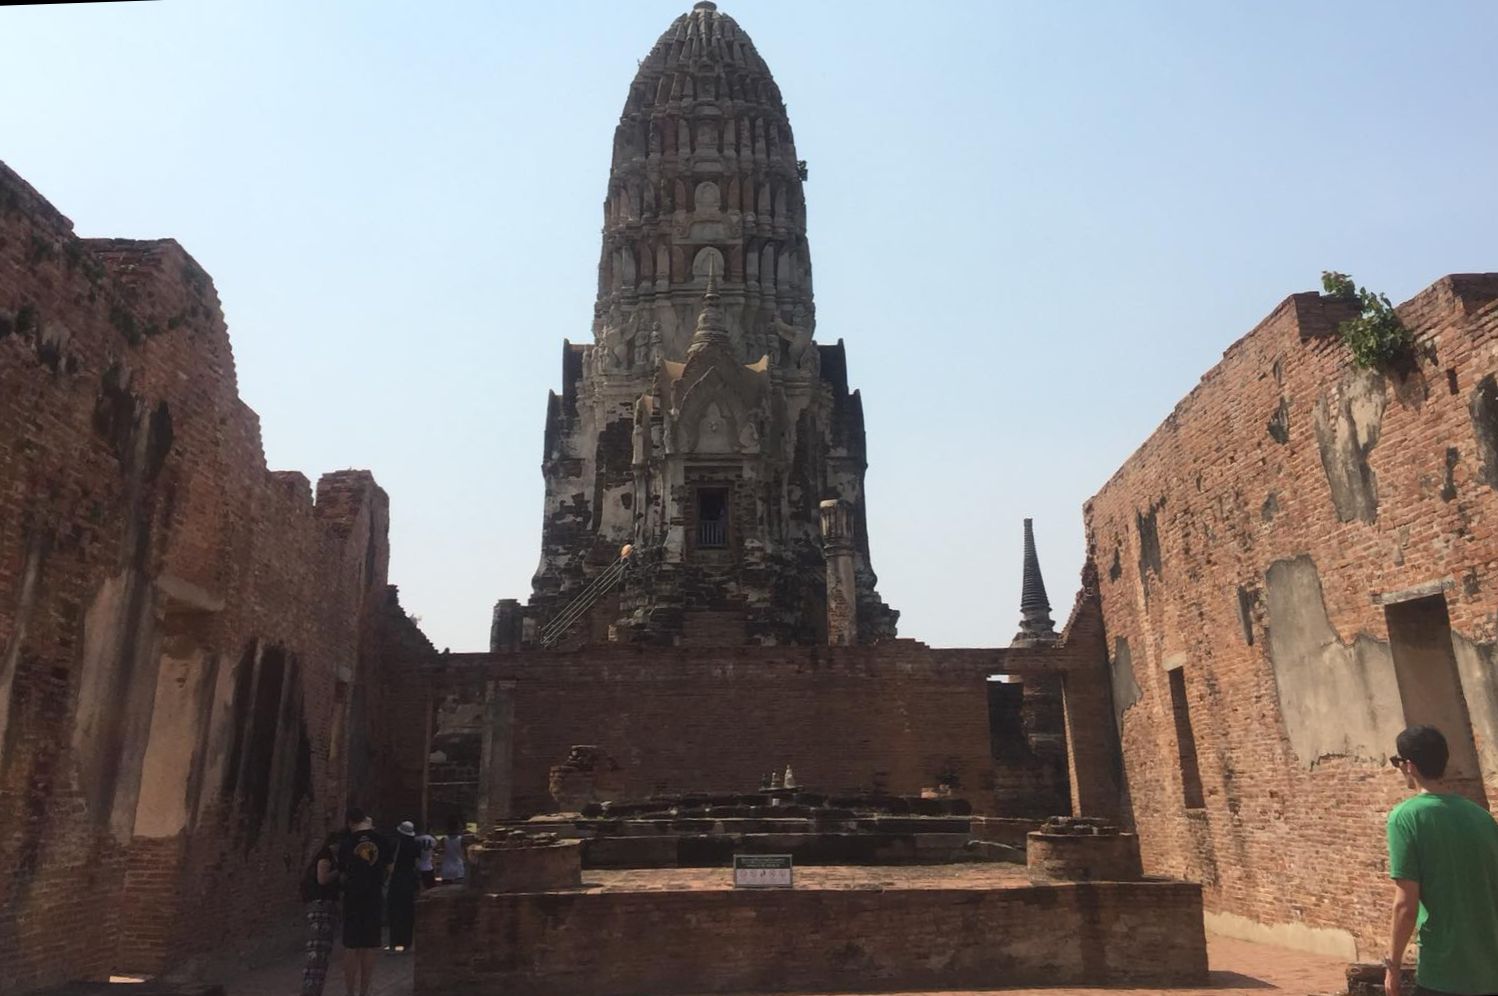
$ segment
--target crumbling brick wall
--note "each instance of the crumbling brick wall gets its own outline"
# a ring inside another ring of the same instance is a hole
[[[1498,388],[1498,274],[1446,276],[1398,309],[1418,340],[1413,361],[1382,372],[1358,371],[1334,331],[1357,306],[1313,293],[1293,295],[1237,343],[1086,506],[1088,544],[1098,574],[1131,805],[1149,870],[1203,881],[1207,906],[1226,928],[1269,925],[1283,942],[1376,954],[1387,922],[1383,816],[1407,791],[1385,761],[1395,733],[1425,708],[1402,683],[1383,603],[1444,602],[1470,733],[1453,721],[1446,731],[1479,762],[1458,787],[1480,798],[1498,794],[1498,726],[1493,592],[1498,585]],[[1414,679],[1428,691],[1433,676]]]
[[[618,764],[619,798],[644,798],[656,793],[749,791],[764,777],[791,765],[801,786],[825,792],[914,794],[946,784],[979,812],[1032,815],[1039,789],[1060,808],[1066,805],[1067,787],[1055,785],[1054,762],[1025,749],[1015,756],[995,757],[987,678],[996,673],[1063,676],[1067,708],[1079,721],[1071,728],[1071,751],[1082,755],[1083,811],[1111,816],[1117,802],[1098,787],[1114,784],[1112,731],[1106,686],[1099,678],[1096,646],[1081,626],[1076,639],[1057,647],[1016,650],[936,650],[908,639],[855,647],[654,647],[614,644],[570,650],[434,658],[424,684],[436,694],[481,699],[480,688],[504,697],[501,746],[490,751],[504,766],[481,774],[516,816],[550,811],[548,769],[563,762],[574,744],[597,745]],[[1016,715],[1021,738],[1026,715]]]
[[[351,742],[348,705],[369,678],[381,626],[410,626],[403,614],[393,621],[386,589],[388,499],[366,471],[342,471],[319,481],[317,502],[305,476],[266,470],[256,417],[238,397],[229,340],[212,282],[176,242],[79,239],[69,222],[14,173],[0,165],[0,826],[0,988],[15,991],[123,970],[155,971],[189,956],[226,953],[270,923],[294,923],[296,881],[310,845],[341,809]]]
[[[417,915],[418,949],[414,991],[420,996],[462,996],[482,992],[543,996],[579,993],[838,992],[854,984],[873,992],[990,991],[991,985],[1114,986],[1159,992],[1204,982],[1207,962],[1198,886],[1177,882],[1087,882],[1037,886],[1012,882],[986,887],[904,888],[898,871],[877,889],[806,886],[790,890],[703,888],[673,881],[671,888],[629,888],[611,879],[607,891],[592,889],[520,894],[437,889],[423,897]]]

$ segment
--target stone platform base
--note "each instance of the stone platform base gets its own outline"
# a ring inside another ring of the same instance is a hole
[[[417,920],[415,996],[474,994],[632,996],[695,993],[844,992],[983,989],[1031,985],[1185,986],[1206,984],[1207,966],[1200,888],[1193,884],[1165,881],[1029,884],[1023,870],[1002,864],[901,868],[838,867],[798,868],[793,890],[733,890],[725,869],[659,869],[585,872],[581,889],[541,893],[491,894],[457,888],[432,889],[421,898]]]

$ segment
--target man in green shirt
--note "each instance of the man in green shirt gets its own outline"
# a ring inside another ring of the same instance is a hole
[[[1405,775],[1407,786],[1419,792],[1390,811],[1387,823],[1389,874],[1395,885],[1390,952],[1385,961],[1387,994],[1400,996],[1399,967],[1414,928],[1420,928],[1416,994],[1498,995],[1498,824],[1487,810],[1460,795],[1442,790],[1449,751],[1445,737],[1432,726],[1412,726],[1399,734],[1391,763]]]

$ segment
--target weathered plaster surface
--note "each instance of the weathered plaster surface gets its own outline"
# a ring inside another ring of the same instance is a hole
[[[1491,642],[1475,642],[1458,631],[1453,630],[1452,637],[1458,672],[1473,731],[1480,767],[1486,771],[1498,771],[1498,644]]]
[[[1268,606],[1268,652],[1278,691],[1280,710],[1297,757],[1307,766],[1326,756],[1339,755],[1376,759],[1388,754],[1388,746],[1403,726],[1403,711],[1388,644],[1359,633],[1350,644],[1341,640],[1328,619],[1319,576],[1312,560],[1304,556],[1272,563],[1266,573],[1265,588]]]
[[[1349,931],[1291,922],[1263,923],[1236,914],[1208,911],[1203,914],[1207,930],[1216,935],[1281,947],[1352,961],[1358,959],[1358,948],[1355,936]]]
[[[1347,374],[1332,392],[1317,399],[1313,417],[1313,426],[1332,499],[1340,520],[1373,522],[1378,512],[1378,493],[1377,478],[1368,457],[1378,442],[1386,398],[1384,377],[1374,371],[1358,369]]]
[[[1135,677],[1131,650],[1127,637],[1115,637],[1115,649],[1111,659],[1113,696],[1116,714],[1120,719],[1127,710],[1139,701],[1142,695],[1142,691]]]

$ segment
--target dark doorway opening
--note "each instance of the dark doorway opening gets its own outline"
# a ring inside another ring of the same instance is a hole
[[[1451,635],[1449,617],[1444,596],[1437,595],[1385,605],[1385,611],[1394,666],[1406,725],[1428,724],[1442,731],[1451,750],[1445,778],[1453,789],[1486,804],[1467,704],[1462,690]]]
[[[996,677],[990,677],[987,682],[991,757],[995,760],[1023,759],[1029,755],[1029,745],[1025,735],[1023,716],[1024,684],[1017,682],[1005,681]]]
[[[722,549],[728,547],[729,503],[728,489],[723,487],[704,487],[697,490],[697,513],[696,544],[699,549]]]
[[[1185,809],[1205,809],[1203,786],[1199,768],[1198,757],[1185,681],[1184,668],[1176,668],[1168,672]]]

